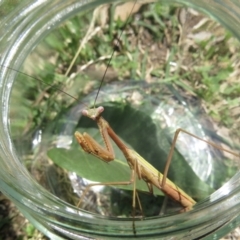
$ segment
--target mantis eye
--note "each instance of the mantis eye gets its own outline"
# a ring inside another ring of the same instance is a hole
[[[98,107],[96,112],[97,112],[96,116],[97,115],[101,114],[104,110],[104,108],[105,107],[102,106]]]
[[[82,115],[87,116],[89,115],[88,112],[89,111],[85,109],[83,110],[82,111]]]

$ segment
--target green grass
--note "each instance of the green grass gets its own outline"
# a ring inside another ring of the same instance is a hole
[[[30,112],[37,125],[44,121],[48,121],[61,109],[68,106],[63,103],[56,104],[55,100],[59,88],[78,98],[84,95],[84,88],[89,80],[93,82],[92,89],[97,88],[108,61],[108,57],[112,52],[114,43],[125,26],[120,42],[121,48],[117,47],[113,58],[111,62],[109,72],[113,72],[114,78],[106,76],[106,81],[129,79],[137,80],[156,77],[161,81],[165,79],[175,79],[171,82],[178,87],[191,92],[198,97],[206,108],[208,114],[219,124],[228,128],[232,125],[233,117],[230,109],[236,107],[236,99],[240,93],[240,87],[236,84],[226,81],[234,70],[232,64],[233,52],[229,52],[231,35],[227,32],[222,35],[223,39],[215,44],[219,36],[215,35],[214,28],[209,24],[213,28],[211,37],[203,41],[196,41],[189,45],[189,49],[185,49],[179,43],[179,34],[177,15],[177,8],[162,6],[156,3],[148,7],[143,6],[136,21],[132,15],[127,26],[120,20],[114,21],[110,19],[109,25],[101,26],[101,30],[87,41],[77,58],[75,64],[67,77],[64,76],[79,46],[80,41],[86,34],[89,26],[87,25],[92,19],[92,12],[82,16],[77,16],[68,21],[46,38],[43,43],[39,45],[25,66],[24,71],[28,72],[47,84],[53,85],[58,88],[50,88],[50,87],[30,78],[25,82],[24,94],[27,106],[40,98],[43,93],[47,94],[49,99],[43,109],[52,115],[41,114],[41,119],[37,119],[39,115],[38,106]],[[151,53],[151,45],[157,43],[163,44],[165,42],[164,50],[155,54],[165,56],[165,50],[171,52],[171,61],[179,64],[179,69],[169,72],[169,62],[165,62],[161,59],[157,60],[157,64],[153,63],[154,51]],[[87,71],[80,72],[76,70],[92,62],[96,73],[92,74]],[[39,62],[38,66],[33,68],[29,62],[33,59]],[[78,86],[71,87],[74,81],[81,81]],[[95,20],[94,31],[98,26],[100,20]],[[216,110],[212,107],[216,105],[221,106]],[[172,36],[170,40],[166,39],[166,35]],[[106,60],[98,60],[105,56]],[[64,84],[68,78],[68,85]],[[149,38],[144,41],[145,35]],[[44,60],[51,58],[49,62]],[[77,75],[69,79],[73,74]],[[184,63],[190,61],[189,65]],[[112,7],[112,12],[116,8]]]

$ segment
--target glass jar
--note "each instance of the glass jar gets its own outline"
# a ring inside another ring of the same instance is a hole
[[[34,180],[21,161],[11,138],[10,128],[9,109],[12,84],[18,72],[10,69],[18,70],[33,48],[56,27],[64,21],[77,13],[97,6],[104,3],[109,3],[114,1],[37,1],[25,0],[17,3],[12,7],[8,1],[2,1],[1,9],[2,13],[0,25],[0,40],[1,66],[9,66],[1,68],[1,86],[0,90],[1,98],[0,135],[1,133],[0,187],[1,191],[14,202],[19,209],[39,230],[52,239],[104,239],[135,238],[132,227],[132,219],[106,217],[80,210],[55,196],[48,191]],[[138,239],[219,239],[240,224],[239,210],[240,206],[240,189],[239,182],[240,176],[237,172],[226,184],[203,201],[197,204],[192,211],[186,213],[147,218],[142,221],[135,220]],[[240,3],[234,0],[228,1],[186,1],[182,0],[171,1],[161,1],[170,4],[176,3],[193,8],[212,17],[233,33],[236,38],[240,38],[239,28],[240,24]]]

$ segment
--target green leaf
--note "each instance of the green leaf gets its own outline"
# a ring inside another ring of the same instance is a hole
[[[69,171],[75,172],[80,176],[95,182],[110,182],[129,181],[131,173],[128,165],[126,161],[125,162],[121,160],[116,159],[109,163],[104,162],[95,157],[84,152],[80,147],[77,149],[65,150],[67,149],[58,149],[56,148],[49,150],[48,155],[57,165]],[[143,191],[147,192],[149,191],[145,182],[137,180],[137,189]],[[133,190],[133,185],[122,185],[118,188],[129,190]],[[161,191],[156,191],[156,194],[163,195]]]

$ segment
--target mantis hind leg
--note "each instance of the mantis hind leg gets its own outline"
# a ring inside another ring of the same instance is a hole
[[[213,147],[222,151],[228,152],[229,153],[237,157],[240,157],[240,155],[227,149],[223,148],[218,145],[214,143],[203,139],[183,129],[179,128],[180,129],[177,129],[174,135],[173,141],[168,155],[164,171],[163,175],[162,184],[161,182],[162,188],[164,188],[166,181],[168,172],[172,158],[174,151],[177,140],[178,137],[181,132],[193,137],[199,140],[204,142]]]

